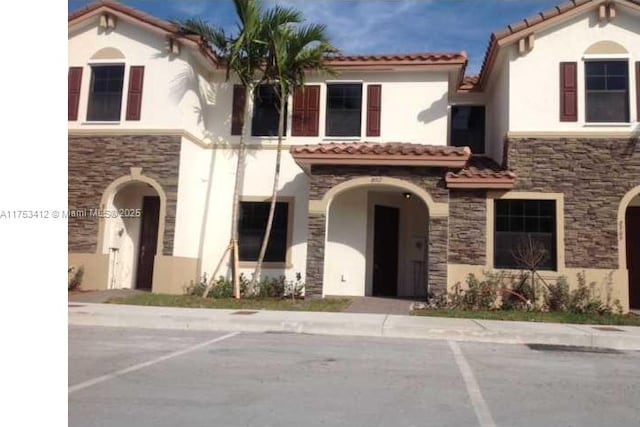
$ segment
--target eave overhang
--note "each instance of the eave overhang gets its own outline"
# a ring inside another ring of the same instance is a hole
[[[456,169],[464,167],[470,157],[471,153],[468,147],[454,147],[419,144],[397,143],[379,143],[355,142],[353,143],[332,143],[298,146],[291,147],[290,152],[296,163],[308,173],[312,165],[344,165],[367,166],[395,166],[432,167]]]

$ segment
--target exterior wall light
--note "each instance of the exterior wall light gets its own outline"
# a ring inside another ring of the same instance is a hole
[[[412,195],[413,194],[409,192],[406,192],[402,193],[402,194],[405,199],[411,199]]]

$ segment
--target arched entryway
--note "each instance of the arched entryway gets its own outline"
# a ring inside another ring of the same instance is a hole
[[[166,198],[160,186],[154,181],[146,177],[139,175],[123,177],[111,184],[103,196],[103,220],[101,229],[102,239],[102,253],[109,254],[109,271],[108,288],[113,289],[152,289],[155,256],[162,253],[162,247]]]
[[[407,143],[377,143],[355,142],[351,143],[333,143],[293,147],[290,152],[296,163],[309,175],[309,192],[307,258],[305,281],[305,295],[312,297],[324,296],[334,292],[327,288],[331,279],[324,275],[331,272],[331,266],[326,266],[326,258],[331,255],[327,246],[327,232],[331,232],[330,215],[335,215],[330,208],[332,201],[343,192],[369,186],[382,193],[391,193],[405,197],[403,193],[418,197],[426,206],[425,234],[418,234],[417,239],[427,238],[424,249],[416,240],[416,250],[424,250],[426,255],[422,267],[425,271],[424,292],[442,295],[446,293],[448,266],[448,192],[443,175],[444,170],[464,168],[471,155],[468,147],[449,147]],[[387,218],[387,223],[395,223],[397,214],[392,212],[394,207],[379,203],[378,215]],[[376,207],[375,202],[367,211],[373,210],[373,215],[368,215],[366,227],[372,230],[375,238],[375,213]],[[373,243],[369,243],[370,251],[371,290],[373,294]],[[365,280],[359,279],[360,296],[366,293],[367,288],[365,259]],[[391,232],[384,238],[394,241],[395,232]],[[366,248],[367,236],[361,234],[360,245],[364,239]],[[351,203],[346,195],[343,203]],[[393,270],[388,276],[393,277]]]
[[[323,268],[323,295],[356,295],[398,297],[426,297],[428,292],[429,274],[428,258],[430,215],[432,210],[438,215],[443,215],[446,206],[434,202],[430,195],[423,189],[410,182],[389,177],[361,177],[344,182],[332,188],[320,202],[327,218]]]
[[[328,295],[365,295],[393,297],[398,296],[414,296],[425,297],[427,293],[426,256],[429,216],[427,205],[416,194],[397,187],[368,185],[350,189],[335,195],[328,207],[327,234],[324,273],[324,293]]]
[[[629,303],[630,309],[640,309],[640,185],[628,193],[623,199],[620,207],[619,214],[620,246],[619,250],[620,258],[620,267],[628,269]]]

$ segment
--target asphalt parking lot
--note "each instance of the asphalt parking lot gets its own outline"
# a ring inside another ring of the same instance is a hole
[[[640,353],[613,351],[569,351],[565,348],[427,340],[330,336],[271,333],[262,334],[76,326],[69,327],[69,426],[101,426],[391,426],[638,426],[640,422]]]

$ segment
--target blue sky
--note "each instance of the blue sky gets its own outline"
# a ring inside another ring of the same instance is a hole
[[[277,3],[295,7],[302,11],[309,22],[326,24],[334,44],[346,54],[409,53],[435,51],[467,51],[469,58],[468,74],[473,74],[479,71],[491,32],[500,30],[507,25],[564,2],[564,0],[264,0],[266,7]],[[163,19],[182,19],[190,17],[201,17],[212,24],[230,29],[235,25],[235,18],[231,0],[121,0],[126,4]],[[69,12],[89,4],[92,0],[69,0]]]

